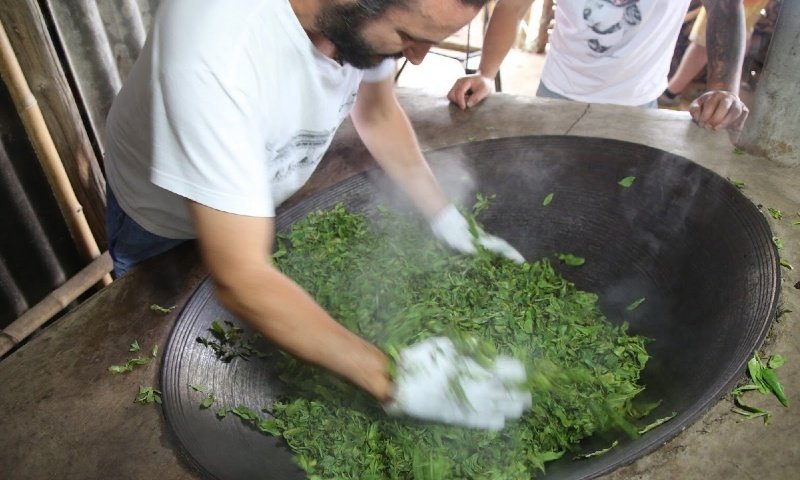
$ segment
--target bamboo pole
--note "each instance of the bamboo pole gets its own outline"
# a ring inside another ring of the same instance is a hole
[[[83,208],[83,212],[101,250],[105,247],[105,181],[101,165],[102,154],[93,147],[90,137],[93,133],[85,127],[79,104],[84,102],[77,97],[67,78],[63,61],[58,55],[54,41],[61,44],[61,39],[48,26],[49,12],[45,5],[54,5],[54,1],[36,0],[0,0],[0,18],[5,28],[17,59],[38,102],[50,134],[62,160],[75,193]],[[56,3],[69,3],[62,0]]]
[[[109,252],[105,252],[79,272],[14,321],[0,333],[0,358],[46,323],[50,319],[98,282],[114,267]]]
[[[100,257],[101,253],[72,187],[36,100],[29,87],[9,40],[2,22],[0,24],[0,73],[10,92],[29,138],[36,152],[49,183],[53,191],[60,209],[79,252],[87,262]],[[100,279],[104,286],[112,282],[111,277],[108,273]]]

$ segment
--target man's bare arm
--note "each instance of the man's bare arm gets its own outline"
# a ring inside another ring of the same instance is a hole
[[[703,2],[707,15],[707,30],[706,45],[708,58],[707,71],[707,90],[726,90],[738,94],[740,83],[746,41],[745,36],[745,18],[742,0],[706,0]]]
[[[693,119],[703,128],[740,130],[750,112],[738,96],[745,45],[745,20],[742,0],[703,0],[707,15],[707,28],[706,45],[708,58],[707,71],[707,91],[692,103],[689,110]]]
[[[351,113],[351,118],[360,137],[377,162],[398,185],[400,185],[426,217],[431,218],[449,204],[422,153],[412,126],[394,94],[394,80],[390,77],[383,81],[376,83],[363,83],[359,90],[356,103]]]
[[[271,250],[274,226],[273,219],[243,216],[219,211],[194,202],[188,202],[197,232],[201,253],[214,281],[216,294],[223,305],[280,348],[301,359],[324,368],[372,394],[379,401],[384,402],[390,397],[391,384],[388,374],[388,359],[381,350],[348,330],[336,321],[306,292],[272,265]]]
[[[460,78],[454,84],[447,96],[450,101],[462,109],[475,106],[494,91],[494,80],[504,59],[516,40],[520,22],[532,4],[534,0],[502,0],[496,6],[488,23],[481,51],[481,57],[478,73]]]

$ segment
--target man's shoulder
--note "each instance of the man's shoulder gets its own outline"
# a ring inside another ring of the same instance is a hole
[[[292,25],[286,15],[294,15],[288,2],[269,0],[203,0],[203,7],[198,9],[196,0],[167,0],[158,14],[153,31],[154,50],[157,54],[157,67],[161,74],[209,73],[224,83],[231,85],[259,81],[270,68],[270,58],[280,57],[282,50],[295,48],[300,34],[289,30]]]
[[[205,52],[219,52],[223,58],[229,58],[243,49],[256,48],[276,37],[275,29],[285,22],[287,11],[292,12],[287,2],[277,2],[273,0],[203,0],[202,7],[198,7],[196,0],[168,0],[161,6],[154,26],[156,38],[165,54],[174,53],[185,60],[194,55],[201,55]]]

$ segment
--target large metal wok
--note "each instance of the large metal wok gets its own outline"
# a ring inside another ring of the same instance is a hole
[[[630,300],[644,297],[648,300],[633,312],[625,312],[631,332],[655,339],[648,347],[651,357],[642,379],[646,398],[664,400],[652,418],[679,412],[675,419],[637,439],[624,441],[605,455],[582,461],[563,460],[550,464],[545,478],[590,478],[610,471],[647,453],[676,435],[734,387],[753,351],[759,347],[774,317],[779,291],[778,256],[768,224],[759,210],[725,179],[684,158],[639,144],[585,137],[533,136],[475,142],[434,151],[427,156],[449,194],[470,206],[477,192],[496,196],[491,208],[480,218],[486,228],[513,243],[527,259],[533,260],[567,251],[588,259],[582,268],[563,268],[561,273],[585,290],[599,293],[602,308],[611,321],[620,321]],[[165,356],[162,377],[165,416],[186,458],[208,477],[223,479],[291,479],[303,477],[280,442],[261,434],[236,419],[218,420],[211,411],[198,408],[203,396],[187,387],[196,383],[212,389],[219,405],[261,407],[280,394],[280,385],[269,365],[259,359],[221,363],[209,349],[195,342],[214,320],[241,323],[216,303],[209,280],[204,282],[197,290],[175,325]],[[278,229],[284,230],[307,213],[340,202],[352,210],[370,214],[378,203],[404,209],[412,208],[379,171],[370,171],[339,183],[279,212]],[[637,177],[630,188],[621,187],[617,182],[627,176]],[[554,193],[554,201],[545,208],[541,202],[548,193]]]

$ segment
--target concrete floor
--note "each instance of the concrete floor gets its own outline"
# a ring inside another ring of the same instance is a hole
[[[420,65],[407,65],[400,76],[397,83],[398,87],[413,88],[432,95],[445,96],[452,86],[455,80],[464,75],[464,69],[461,63],[454,59],[436,55],[428,55]],[[510,94],[524,96],[535,96],[545,55],[532,53],[517,49],[512,49],[501,66],[502,92]],[[477,68],[479,61],[477,57],[469,60],[469,68]]]
[[[464,68],[477,69],[481,58],[477,56],[465,63],[443,56],[432,54],[427,56],[420,65],[407,64],[396,84],[400,87],[416,89],[431,95],[446,95],[455,80],[464,74]],[[535,96],[545,55],[530,53],[531,48],[525,48],[531,41],[526,41],[524,27],[519,33],[517,45],[523,48],[512,48],[501,65],[502,92],[522,96]],[[484,15],[479,15],[473,20],[468,37],[466,26],[444,42],[465,46],[469,45],[471,50],[481,47],[483,39],[482,32],[485,27],[484,23],[486,19]],[[541,14],[541,3],[537,2],[528,14],[527,22],[532,27],[527,30],[534,39],[538,31],[538,25]],[[450,52],[456,56],[458,52]]]

